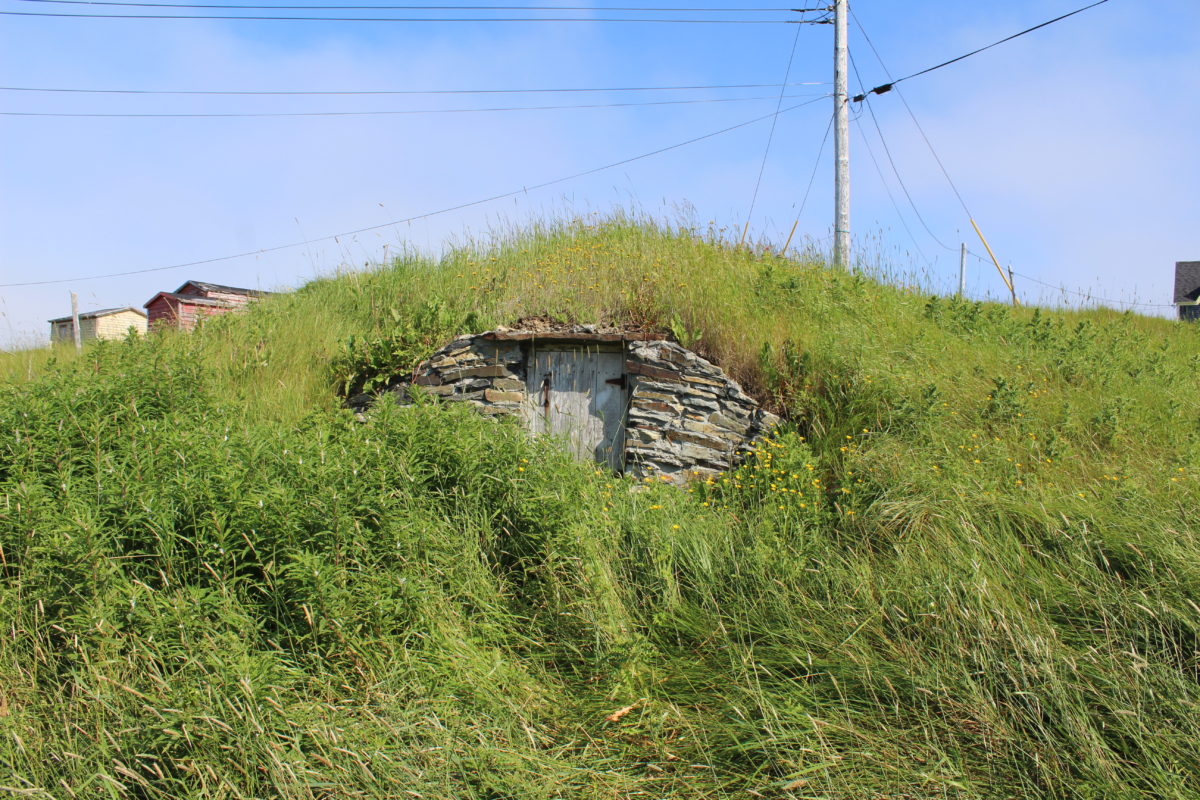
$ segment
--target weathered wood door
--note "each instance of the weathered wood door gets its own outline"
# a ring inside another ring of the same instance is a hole
[[[620,350],[601,349],[595,346],[559,346],[530,350],[527,377],[528,406],[525,410],[531,430],[536,434],[548,433],[564,437],[577,458],[607,463],[614,471],[623,470],[625,398],[624,353]]]

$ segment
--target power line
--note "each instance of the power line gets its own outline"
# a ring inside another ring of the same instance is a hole
[[[876,87],[853,98],[854,102],[861,102],[868,94],[882,94],[890,91],[896,84],[927,73],[940,69],[1017,38],[1108,2],[1110,0],[1098,0],[1096,2],[1034,26],[995,42],[949,60]]]
[[[1175,308],[1174,304],[1141,303],[1134,301],[1117,300],[1097,296],[1089,292],[1068,289],[1064,286],[1057,286],[1021,273],[1013,271],[1013,274],[1026,280],[1064,293],[1073,294],[1095,302],[1134,307],[1155,308]]]
[[[185,268],[269,253],[401,225],[519,195],[590,175],[648,158],[737,130],[817,102],[824,98],[818,98],[795,105],[681,142],[605,165],[477,200],[463,203],[414,216],[354,230],[266,248],[183,263],[114,273],[59,279],[0,284],[0,288],[6,288],[69,283],[165,271]]]
[[[871,117],[893,170],[913,210],[924,229],[939,246],[950,252],[954,252],[954,249],[948,246],[937,237],[932,231],[921,214],[900,175],[882,132],[881,127],[878,122],[871,103],[869,99],[861,106],[865,106]],[[978,227],[975,223],[973,216],[933,146],[931,141],[925,133],[917,118],[900,91],[896,89],[897,94],[900,98],[934,158],[967,216],[978,233]],[[851,10],[851,15],[863,36],[883,69],[885,75],[891,78],[891,74],[878,51],[874,45],[861,22]],[[979,255],[971,251],[965,251],[982,263],[986,264],[991,263],[1000,271],[999,262],[989,262]],[[1016,304],[1016,295],[1012,285],[1010,277],[1005,277],[1001,270],[1001,278],[1012,293],[1014,302]],[[907,225],[897,207],[897,213],[907,229]],[[858,75],[856,63],[852,61],[856,76]],[[860,90],[862,86],[861,76],[859,77]],[[910,238],[912,238],[911,230],[909,232]],[[920,247],[916,245],[919,252]]]
[[[973,219],[973,215],[967,206],[963,197],[913,111],[900,90],[896,89],[897,94],[946,180],[960,204],[969,219]],[[851,15],[855,23],[886,75],[891,79],[891,74],[865,28],[851,9]],[[897,177],[922,225],[939,246],[953,253],[955,248],[950,248],[932,233],[906,189],[893,161],[892,166],[897,173]],[[967,253],[983,264],[991,264],[991,261],[968,249]],[[869,100],[861,105],[868,110],[874,121],[873,107]],[[876,119],[875,124],[886,151],[887,147]],[[860,89],[863,83],[859,77]],[[855,64],[856,77],[858,72]]]
[[[896,93],[901,100],[914,124],[920,133],[934,159],[966,214],[969,218],[973,217],[956,185],[925,132],[903,94],[897,88]],[[856,25],[887,76],[891,81],[891,74],[877,49],[874,45],[861,22],[853,12],[851,13]]]
[[[778,114],[772,120],[763,155],[757,177],[742,236],[743,243],[747,234],[761,184],[778,119]],[[784,98],[784,88],[787,84],[799,39],[800,30],[798,27],[793,42],[776,106],[777,113]]]
[[[0,91],[45,93],[115,94],[136,95],[264,96],[358,96],[500,94],[588,93],[674,91],[741,89],[778,89],[780,84],[734,84],[730,85],[703,85],[581,88],[485,89],[395,90],[160,90],[138,89],[97,89],[42,87],[18,87],[0,86]],[[829,85],[829,82],[792,82],[787,87]]]
[[[902,92],[896,88],[896,94],[900,99],[955,196],[969,219],[973,221],[973,215],[944,164]],[[891,73],[857,15],[851,9],[851,16],[885,74],[891,80]],[[955,251],[943,243],[931,231],[909,195],[909,201],[922,225],[939,246],[951,252]],[[992,265],[991,261],[968,249],[968,254],[984,265]],[[875,120],[873,108],[869,100],[861,105],[866,108]],[[907,195],[907,190],[901,180],[901,185]],[[855,75],[859,74],[855,65]],[[893,161],[893,170],[897,169]],[[862,82],[860,77],[859,81],[861,89]],[[879,129],[878,121],[875,126]],[[883,142],[881,129],[880,137]]]
[[[707,98],[635,102],[470,108],[355,111],[285,112],[173,113],[73,112],[38,112],[0,111],[0,116],[23,117],[84,118],[131,118],[135,119],[162,118],[192,119],[197,118],[264,118],[384,116],[532,111],[582,109],[600,109],[757,101],[775,99],[769,96],[739,98]],[[811,95],[785,95],[790,98],[802,97]]]
[[[804,9],[793,9],[784,7],[766,8],[698,8],[676,7],[618,7],[526,5],[522,6],[423,5],[370,5],[364,6],[342,5],[258,5],[138,2],[120,2],[116,0],[20,0],[26,2],[72,5],[133,7],[272,10],[388,10],[487,11],[585,11],[658,13],[663,12],[694,13],[727,13],[752,12],[777,13],[794,12],[798,13],[824,11],[824,8]]]
[[[855,120],[861,134],[863,143],[866,147],[869,155],[879,177],[882,185],[894,209],[901,224],[923,260],[929,261],[913,234],[890,189],[861,122]]]
[[[955,196],[963,209],[969,220],[973,220],[973,215],[932,143],[900,89],[896,89],[896,94],[900,99]],[[857,15],[851,9],[851,15],[863,37],[886,75],[891,79],[891,73]],[[953,248],[947,246],[931,232],[909,195],[909,201],[922,225],[939,246],[951,252],[955,252]],[[966,252],[982,264],[993,265],[992,261],[971,250]],[[874,119],[873,107],[869,100],[861,105],[866,108]],[[880,129],[879,134],[882,142],[882,133]],[[893,170],[897,169],[893,161]],[[876,120],[876,128],[880,128]],[[897,171],[897,179],[901,179]],[[900,185],[904,188],[902,180]],[[862,83],[860,78],[860,89]]]
[[[954,252],[954,248],[949,247],[936,236],[929,227],[919,210],[900,174],[872,107],[867,103],[867,110],[878,135],[888,161],[905,196],[922,226],[935,242],[944,249]]]
[[[900,174],[870,102],[862,104],[869,113],[892,170],[905,196],[923,228],[939,246],[952,251],[931,230],[918,209]],[[923,259],[929,260],[917,242],[887,185],[880,167],[861,123],[859,123],[859,128],[880,178],[902,224]],[[864,85],[853,55],[849,53],[849,60],[860,88]]]
[[[526,22],[543,23],[569,23],[573,22],[596,23],[701,24],[734,24],[755,25],[800,24],[801,20],[707,19],[658,18],[599,18],[575,17],[375,17],[291,16],[246,15],[186,15],[65,13],[0,11],[2,16],[142,20],[210,20],[338,22],[415,23],[522,23]],[[819,20],[807,24],[820,24]]]
[[[801,216],[805,207],[811,191],[829,135],[832,129],[834,121],[834,117],[832,114],[827,126],[812,169],[805,193],[802,199],[797,215],[797,220]]]
[[[1030,282],[1062,292],[1076,295],[1092,301],[1117,305],[1123,305],[1132,307],[1153,308],[1173,308],[1175,304],[1165,304],[1141,303],[1134,301],[1115,300],[1096,296],[1091,293],[1068,289],[1064,286],[1057,286],[1025,274],[1013,270],[1012,274]],[[903,95],[897,88],[896,93],[926,144],[931,154],[948,183],[963,209],[969,218],[973,217],[962,196],[945,166],[939,156],[912,109]],[[869,36],[869,35],[855,13],[851,12],[852,17],[863,36],[885,73],[891,80],[891,75],[878,50],[874,45]],[[991,261],[972,251],[968,249],[967,253],[983,264],[991,264]],[[868,100],[864,105],[874,118],[873,108]],[[929,231],[914,204],[914,209],[926,230]],[[949,248],[934,237],[942,247],[952,251],[953,249]],[[1089,6],[1072,13],[1073,15],[1093,6]],[[1051,23],[1043,23],[1042,27]],[[892,85],[900,81],[893,81]],[[882,142],[882,134],[880,131],[881,140]],[[896,178],[900,179],[898,173]],[[1062,19],[1066,17],[1061,17],[1057,19]],[[932,231],[929,235],[933,236]],[[1101,0],[1105,2],[1108,0]]]

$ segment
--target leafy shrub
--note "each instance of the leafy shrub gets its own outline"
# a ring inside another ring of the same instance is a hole
[[[439,301],[425,301],[409,317],[394,308],[388,310],[394,326],[390,332],[374,336],[350,336],[342,350],[330,361],[336,391],[343,396],[374,392],[391,384],[411,371],[435,349],[456,334],[475,332],[477,316],[472,312],[465,315],[456,314]]]

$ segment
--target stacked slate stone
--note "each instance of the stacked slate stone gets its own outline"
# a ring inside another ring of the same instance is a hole
[[[779,417],[764,410],[716,365],[672,342],[660,340],[633,344],[628,351],[626,365],[631,391],[626,431],[626,472],[640,476],[659,475],[678,483],[713,475],[734,467],[749,450],[755,440],[779,424]]]
[[[619,342],[625,353],[625,371],[629,390],[625,432],[624,472],[639,477],[659,477],[678,484],[720,473],[735,466],[758,438],[780,423],[779,418],[763,409],[717,366],[674,342],[660,339],[646,340],[646,334],[599,332],[590,325],[547,333],[502,330],[454,339],[390,388],[402,404],[417,390],[450,401],[467,402],[488,416],[514,416],[527,424],[529,415],[537,412],[527,395],[527,357],[533,346],[582,345]],[[361,412],[373,399],[361,394],[347,403]]]
[[[470,402],[482,413],[493,416],[518,414],[527,397],[525,375],[525,355],[519,341],[492,341],[482,335],[458,338],[437,352],[428,360],[419,365],[411,384],[420,387],[426,392],[449,400]],[[402,392],[407,391],[404,384],[397,388]]]

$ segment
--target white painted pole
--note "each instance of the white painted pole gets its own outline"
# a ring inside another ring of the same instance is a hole
[[[835,187],[834,262],[836,266],[846,268],[850,262],[850,186],[849,153],[848,82],[847,68],[848,48],[848,17],[847,0],[836,0],[834,5],[835,19],[835,69],[834,92],[835,116]]]
[[[76,293],[71,292],[71,297],[72,319],[74,342],[77,353],[82,348],[79,316],[78,309],[78,302]]]
[[[965,243],[961,243],[959,282],[958,296],[961,298],[965,296],[966,282],[967,248]]]

